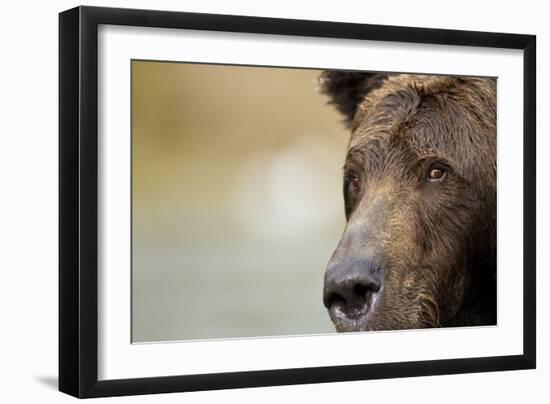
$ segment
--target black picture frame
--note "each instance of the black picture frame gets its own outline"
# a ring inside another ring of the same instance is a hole
[[[59,14],[59,290],[59,390],[79,398],[283,385],[494,371],[535,368],[536,364],[536,200],[535,122],[536,115],[536,36],[528,35],[403,27],[285,19],[110,8],[78,7]],[[524,71],[523,94],[524,115],[523,130],[524,153],[523,176],[524,185],[523,284],[523,354],[507,356],[306,368],[98,381],[98,122],[98,28],[99,24],[189,29],[200,30],[399,42],[518,49],[523,50]]]

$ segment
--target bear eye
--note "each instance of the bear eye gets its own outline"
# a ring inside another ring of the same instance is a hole
[[[446,168],[440,165],[435,165],[431,167],[430,168],[428,172],[428,180],[434,182],[436,182],[444,180],[447,174],[447,172]]]
[[[359,186],[360,182],[359,177],[355,175],[351,175],[348,179],[348,185],[352,188],[357,189]]]
[[[361,184],[360,176],[354,173],[350,173],[345,176],[344,180],[344,184],[346,192],[352,195],[356,194],[360,192]]]
[[[346,217],[348,220],[357,203],[361,192],[361,181],[360,176],[354,173],[347,173],[344,178],[344,201]]]

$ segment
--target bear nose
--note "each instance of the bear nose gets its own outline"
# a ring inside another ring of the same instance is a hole
[[[380,267],[369,260],[356,260],[343,264],[333,264],[328,266],[325,276],[323,299],[325,307],[330,310],[338,309],[347,317],[357,317],[366,314],[372,306],[374,298],[381,288],[382,278],[382,271]]]

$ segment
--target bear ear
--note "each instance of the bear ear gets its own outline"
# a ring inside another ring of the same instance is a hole
[[[344,116],[346,125],[349,127],[353,120],[358,107],[366,95],[371,91],[382,86],[384,80],[389,75],[381,73],[370,73],[350,71],[324,71],[319,78],[319,91],[323,94],[328,95],[330,99],[329,103],[334,105]]]

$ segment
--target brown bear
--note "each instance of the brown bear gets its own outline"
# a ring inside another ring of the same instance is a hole
[[[351,133],[344,166],[343,181],[346,228],[325,272],[323,300],[337,331],[395,330],[434,327],[496,325],[496,80],[491,78],[370,73],[341,71],[324,71],[320,78],[320,89],[343,115]]]

